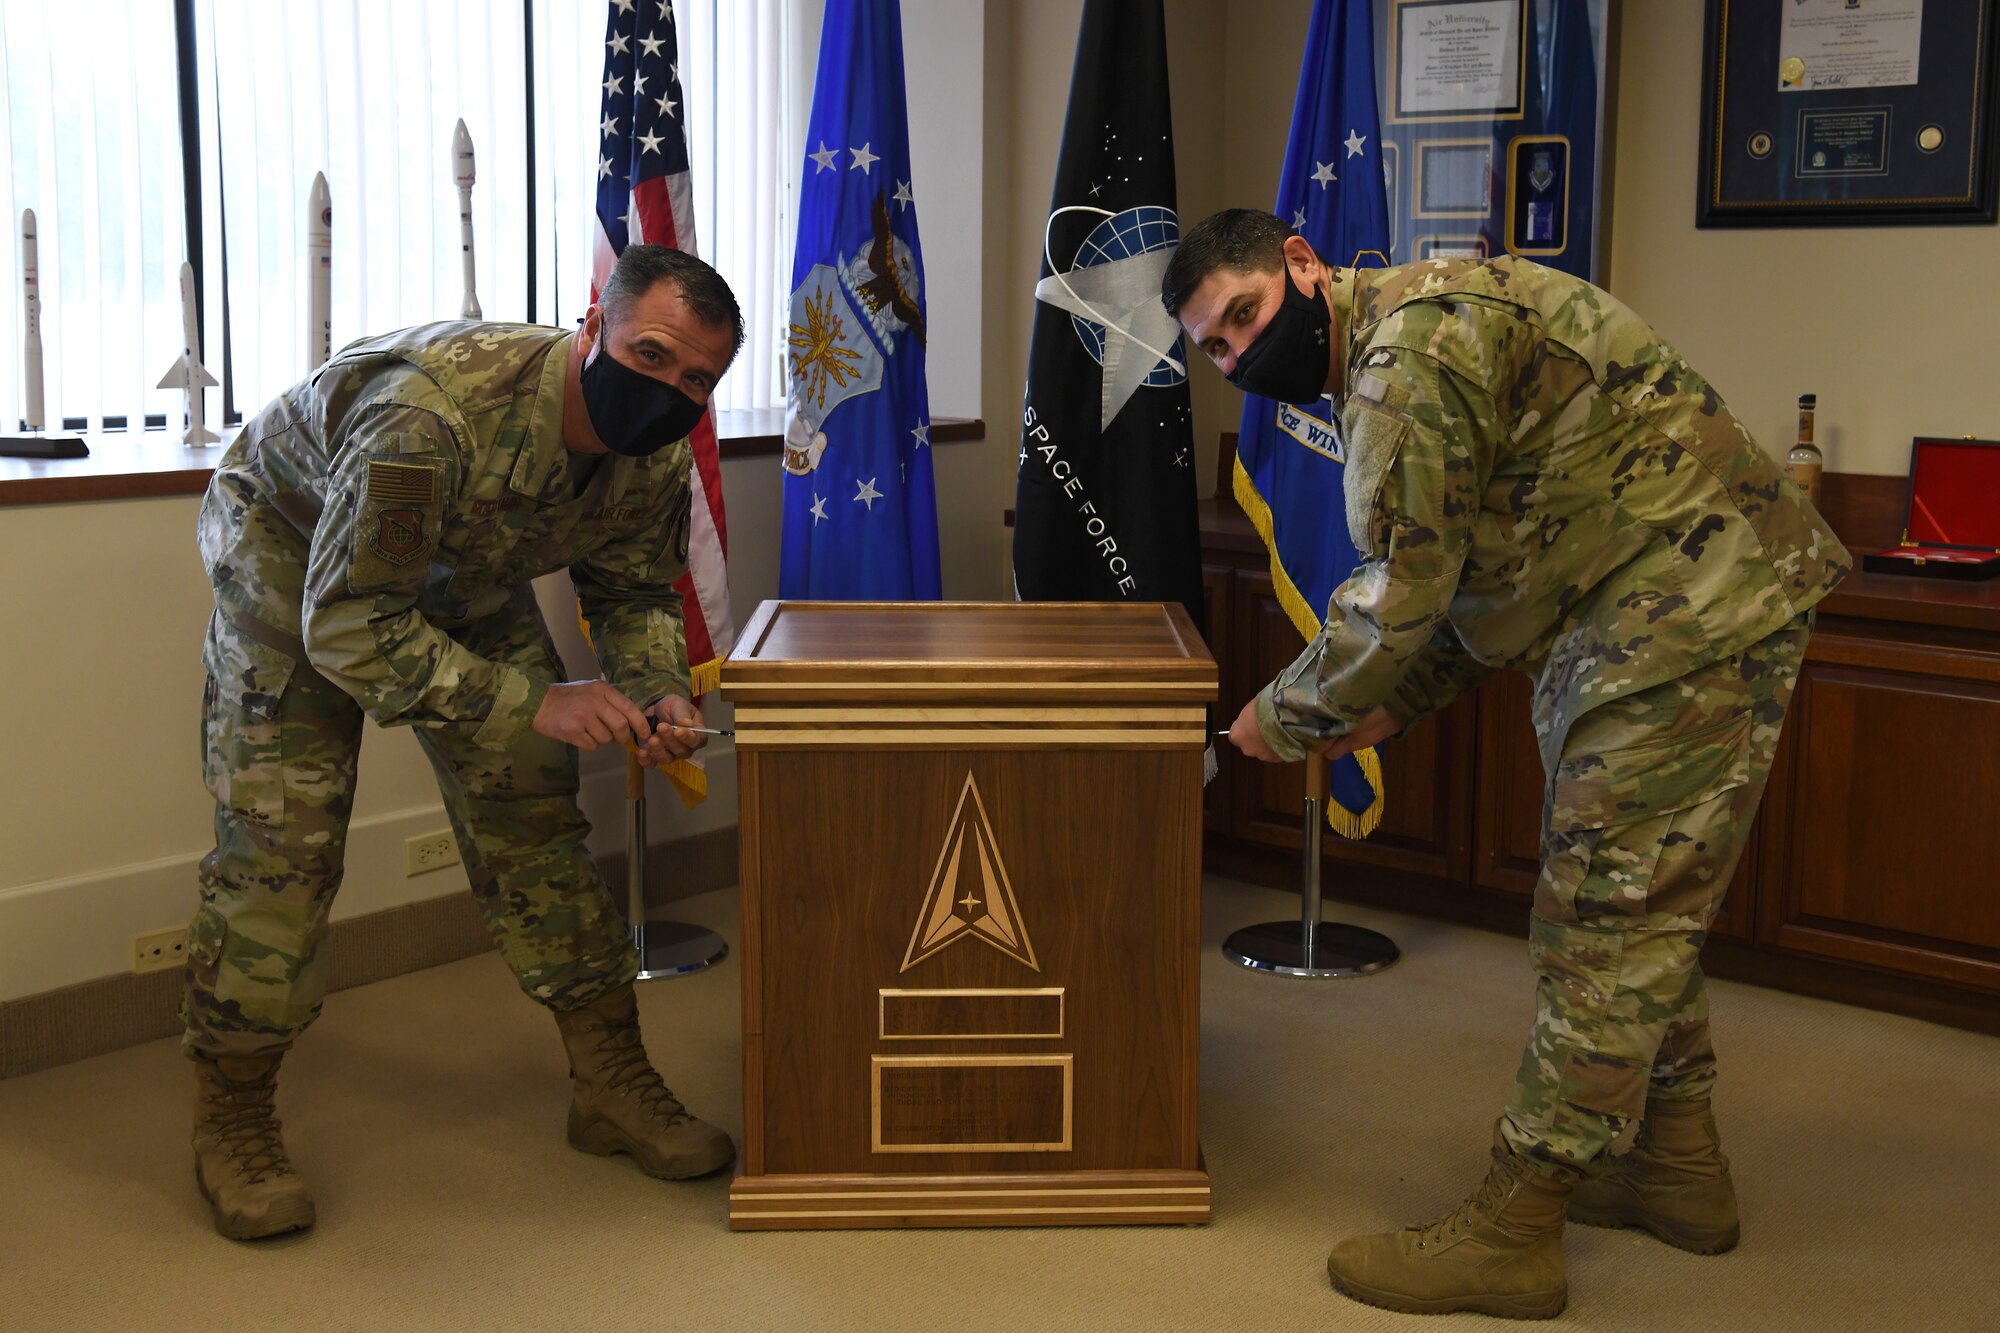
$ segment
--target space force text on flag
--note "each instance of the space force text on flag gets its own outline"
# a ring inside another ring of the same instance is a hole
[[[1194,447],[1185,346],[1161,299],[1161,278],[1180,241],[1163,14],[1160,0],[1087,0],[1083,10],[1063,134],[1042,245],[1018,461],[1013,565],[1017,595],[1023,600],[1178,601],[1205,631],[1195,484]]]

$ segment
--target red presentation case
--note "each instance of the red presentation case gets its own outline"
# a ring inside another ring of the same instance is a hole
[[[2000,440],[1918,438],[1913,441],[1909,491],[1903,537],[1898,547],[1863,556],[1863,568],[1871,572],[1978,581],[2000,575]]]

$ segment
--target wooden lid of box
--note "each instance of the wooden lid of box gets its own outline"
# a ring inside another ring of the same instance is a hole
[[[1207,702],[1217,695],[1217,667],[1181,605],[1156,603],[764,602],[745,626],[722,670],[722,696],[732,701],[875,700],[1084,701]]]

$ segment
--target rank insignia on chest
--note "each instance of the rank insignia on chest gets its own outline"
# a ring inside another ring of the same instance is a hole
[[[411,507],[381,510],[377,517],[377,529],[374,545],[377,552],[392,563],[401,564],[413,558],[425,548],[425,514],[420,510]]]

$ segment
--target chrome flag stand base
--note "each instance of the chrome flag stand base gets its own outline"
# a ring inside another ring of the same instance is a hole
[[[1263,923],[1237,930],[1222,945],[1224,956],[1243,967],[1280,976],[1308,978],[1331,978],[1371,975],[1396,963],[1401,951],[1387,936],[1358,926],[1321,922],[1321,859],[1326,793],[1326,761],[1316,754],[1307,759],[1307,793],[1304,804],[1304,832],[1302,905],[1301,920]]]
[[[667,920],[649,920],[646,915],[645,894],[646,813],[642,769],[634,757],[628,756],[627,812],[628,918],[639,963],[636,982],[690,975],[716,965],[728,955],[728,945],[718,933],[690,923]]]

